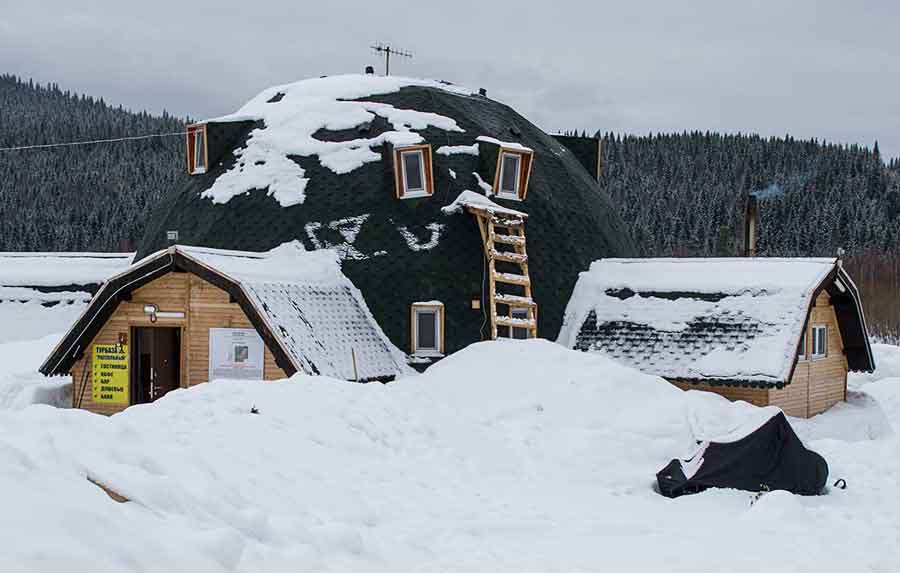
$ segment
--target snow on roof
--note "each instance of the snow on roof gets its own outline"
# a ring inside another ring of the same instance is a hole
[[[502,141],[492,137],[482,135],[477,137],[476,141],[494,144],[506,149],[528,152],[532,152],[533,150],[516,142],[510,142]]]
[[[9,287],[48,287],[72,285],[97,285],[128,267],[134,257],[134,253],[45,252],[0,252],[0,286]]]
[[[831,258],[710,258],[706,259],[609,259],[596,261],[587,272],[581,273],[568,306],[558,341],[570,348],[602,352],[641,370],[669,378],[727,380],[780,384],[787,381],[814,291],[835,267],[836,260]]]
[[[340,75],[306,80],[265,89],[234,114],[209,120],[209,123],[253,120],[262,122],[263,126],[253,131],[244,148],[236,151],[237,162],[229,171],[218,177],[212,186],[201,194],[217,203],[226,203],[234,196],[264,188],[284,207],[304,203],[307,179],[303,170],[290,156],[317,156],[322,165],[339,174],[348,173],[368,162],[378,161],[382,156],[371,149],[382,144],[407,145],[421,143],[422,137],[413,131],[433,127],[448,131],[463,132],[455,120],[437,114],[408,109],[398,109],[388,104],[355,100],[371,96],[395,92],[406,86],[425,86],[470,96],[473,91],[441,82],[392,76],[358,75]],[[384,117],[394,129],[371,138],[362,137],[348,141],[324,141],[314,138],[313,134],[321,129],[335,130],[350,129],[372,121],[376,116]]]
[[[239,284],[273,334],[300,370],[345,379],[368,379],[408,373],[403,353],[389,341],[371,314],[360,292],[341,271],[337,253],[331,250],[305,252],[301,243],[293,241],[263,253],[231,251],[176,245],[175,250]]]
[[[470,190],[465,190],[457,196],[452,203],[446,206],[441,209],[444,214],[449,215],[461,213],[465,207],[470,207],[479,208],[498,215],[506,215],[520,217],[528,217],[525,213],[498,205],[486,197]]]

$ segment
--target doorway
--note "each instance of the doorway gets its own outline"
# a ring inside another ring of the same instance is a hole
[[[160,398],[170,391],[180,387],[180,369],[181,329],[177,327],[133,327],[132,338],[134,348],[132,370],[134,374],[132,380],[132,404],[150,403]]]

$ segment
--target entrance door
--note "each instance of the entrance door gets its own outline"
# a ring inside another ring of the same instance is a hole
[[[152,402],[180,386],[180,329],[168,327],[136,327],[133,334],[135,363],[134,365],[133,392],[135,404]]]

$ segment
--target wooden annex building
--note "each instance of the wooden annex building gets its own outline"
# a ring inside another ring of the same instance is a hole
[[[388,380],[408,370],[402,353],[389,342],[373,319],[358,290],[341,273],[338,259],[332,251],[304,252],[297,243],[289,243],[263,253],[254,253],[176,246],[152,254],[104,282],[90,304],[39,369],[45,375],[73,375],[73,406],[110,415],[131,405],[151,402],[178,388],[185,388],[216,378],[272,380],[298,373],[319,374],[347,380]]]
[[[848,371],[873,371],[875,366],[858,291],[838,259],[723,258],[687,259],[608,259],[595,262],[579,279],[566,313],[559,342],[578,350],[601,353],[644,372],[662,376],[680,388],[712,391],[732,400],[743,400],[759,406],[776,405],[790,416],[811,417],[846,399]]]

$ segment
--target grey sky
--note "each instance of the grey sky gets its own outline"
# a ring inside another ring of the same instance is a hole
[[[229,113],[266,86],[318,75],[361,71],[365,65],[382,63],[367,47],[377,39],[414,51],[415,59],[396,61],[396,74],[435,78],[487,89],[489,96],[505,101],[546,130],[579,129],[640,133],[699,129],[822,138],[871,146],[877,138],[885,156],[900,156],[900,76],[895,69],[900,50],[900,3],[888,1],[655,1],[502,3],[481,1],[425,2],[353,1],[311,3],[303,0],[225,2],[157,0],[150,2],[93,0],[3,0],[0,9],[0,69],[96,96],[127,107],[202,117]]]

